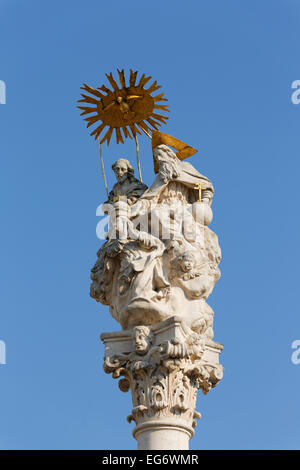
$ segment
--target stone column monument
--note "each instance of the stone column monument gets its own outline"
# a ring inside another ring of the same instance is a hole
[[[91,296],[109,308],[111,313],[123,330],[100,335],[105,347],[104,370],[119,380],[119,387],[122,392],[132,392],[132,410],[128,412],[127,421],[136,423],[132,433],[138,443],[138,449],[156,450],[169,449],[188,449],[189,439],[193,436],[196,422],[201,416],[196,409],[197,391],[201,390],[205,394],[219,382],[223,374],[223,368],[218,362],[223,346],[213,340],[213,311],[206,301],[221,274],[218,268],[221,256],[217,237],[208,226],[212,219],[211,205],[214,191],[211,181],[200,173],[189,163],[180,159],[167,145],[159,144],[153,147],[154,166],[158,174],[149,188],[135,178],[132,166],[128,160],[119,159],[113,166],[117,181],[103,207],[110,218],[106,241],[98,252],[96,262],[91,272]]]

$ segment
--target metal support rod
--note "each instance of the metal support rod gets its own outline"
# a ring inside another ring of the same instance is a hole
[[[141,167],[140,168],[139,153],[139,146],[137,138],[137,136],[135,133],[134,138],[135,136],[136,148],[137,162],[139,174],[140,181],[142,182]]]
[[[101,168],[104,181],[106,192],[108,198],[109,192],[108,194],[108,189],[107,185],[106,176],[105,172],[103,159],[102,156],[102,151],[101,146],[100,139],[98,136],[98,142],[100,155],[101,163]]]

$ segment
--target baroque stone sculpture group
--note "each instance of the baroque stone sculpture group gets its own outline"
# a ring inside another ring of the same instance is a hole
[[[221,254],[217,236],[208,226],[212,219],[211,205],[214,191],[211,181],[200,173],[189,163],[179,160],[175,153],[167,145],[159,145],[152,150],[157,174],[153,183],[149,188],[134,177],[134,172],[129,160],[118,159],[113,166],[117,181],[102,209],[109,215],[109,225],[105,243],[98,251],[96,263],[91,271],[91,297],[109,307],[111,315],[120,323],[123,331],[101,334],[106,347],[104,369],[115,378],[122,377],[119,383],[121,391],[132,391],[133,409],[127,420],[136,422],[134,433],[140,449],[186,449],[200,413],[195,410],[198,388],[206,393],[219,382],[223,374],[223,368],[219,363],[219,356],[223,346],[214,341],[213,323],[214,313],[207,300],[220,276],[219,265]]]

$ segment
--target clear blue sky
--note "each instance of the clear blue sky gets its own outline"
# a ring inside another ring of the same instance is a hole
[[[128,1],[70,0],[0,0],[0,77],[7,85],[7,105],[0,105],[1,205],[1,255],[0,338],[7,344],[7,365],[0,365],[0,449],[133,449],[137,446],[126,418],[131,409],[130,395],[119,391],[117,382],[102,371],[103,347],[99,340],[100,332],[117,330],[119,326],[110,316],[108,310],[89,297],[89,272],[101,243],[96,236],[96,206],[106,198],[100,171],[97,146],[86,129],[76,107],[82,81],[96,87],[105,82],[105,74],[120,68],[132,68],[151,75],[162,85],[171,109],[170,120],[164,130],[200,150],[190,161],[200,171],[212,179],[215,187],[213,230],[218,233],[223,253],[222,276],[209,301],[215,312],[215,339],[225,345],[221,360],[225,368],[224,380],[206,396],[199,394],[198,409],[203,415],[191,444],[191,449],[300,448],[299,407],[300,368],[291,362],[291,343],[300,337],[299,292],[299,234],[300,106],[291,103],[291,83],[299,78],[300,4],[297,0]],[[135,146],[130,140],[124,146],[113,143],[104,152],[110,187],[114,181],[110,163],[123,155],[135,163]],[[149,140],[145,137],[140,141],[143,178],[149,186],[154,178]]]

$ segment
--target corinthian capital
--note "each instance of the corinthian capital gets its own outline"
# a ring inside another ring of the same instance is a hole
[[[124,392],[131,391],[133,408],[127,419],[129,422],[134,421],[136,426],[133,432],[134,437],[138,440],[140,448],[145,448],[145,438],[148,443],[148,448],[183,448],[193,434],[196,423],[195,419],[201,416],[196,410],[197,393],[199,389],[205,394],[218,384],[223,375],[223,368],[219,363],[219,355],[222,350],[223,346],[206,338],[199,334],[191,331],[184,323],[180,317],[174,317],[151,327],[141,325],[129,330],[116,333],[103,333],[101,338],[105,345],[104,371],[112,374],[114,378],[120,378],[119,387]],[[169,447],[163,447],[155,437],[159,432],[166,427],[176,432],[176,441],[169,443]]]

